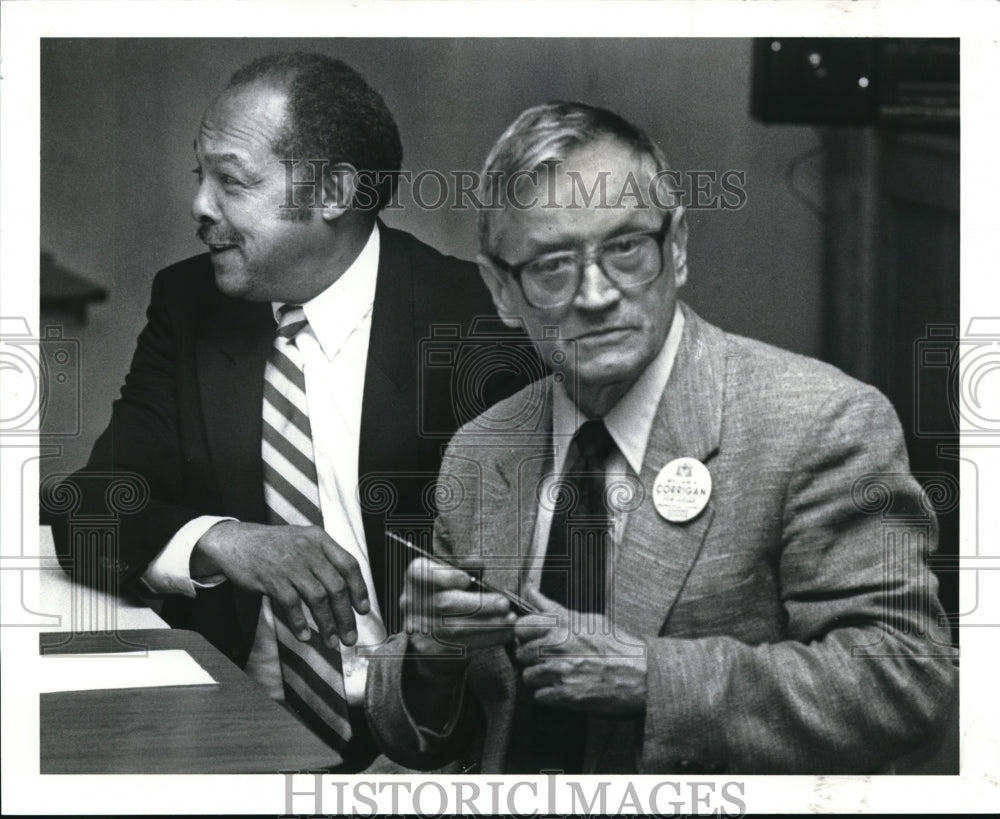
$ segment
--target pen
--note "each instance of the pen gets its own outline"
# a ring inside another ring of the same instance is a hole
[[[516,612],[521,615],[539,613],[539,609],[522,597],[511,591],[499,588],[470,574],[473,585],[483,590],[499,594],[507,598]],[[463,569],[453,558],[440,555],[435,555],[412,543],[408,540],[386,530],[385,534],[390,538],[406,547],[418,555],[452,568]]]

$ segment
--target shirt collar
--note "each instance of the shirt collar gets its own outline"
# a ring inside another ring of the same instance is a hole
[[[681,341],[685,320],[678,303],[675,310],[670,329],[660,351],[628,391],[604,418],[607,429],[634,472],[640,474],[654,418],[671,373]],[[556,462],[561,472],[569,441],[586,419],[561,387],[553,390],[553,438],[556,449]]]
[[[323,291],[302,305],[306,318],[327,359],[332,359],[359,325],[371,312],[374,300],[379,259],[379,230],[376,222],[363,249],[344,273]],[[277,322],[278,310],[283,303],[273,301],[272,308]]]

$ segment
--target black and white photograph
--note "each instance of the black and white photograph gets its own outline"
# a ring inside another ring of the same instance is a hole
[[[990,467],[1000,420],[1000,312],[990,299],[989,194],[999,180],[988,137],[996,108],[986,80],[999,62],[996,4],[972,2],[941,22],[942,3],[907,16],[901,4],[734,3],[610,3],[513,3],[231,4],[109,4],[3,4],[2,389],[4,813],[525,814],[744,814],[758,812],[978,812],[995,799],[995,711],[988,684],[996,605]]]

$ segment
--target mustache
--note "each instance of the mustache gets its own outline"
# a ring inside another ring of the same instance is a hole
[[[242,243],[242,237],[239,233],[229,229],[206,224],[202,224],[198,228],[196,232],[198,239],[205,244],[216,245],[238,245]]]

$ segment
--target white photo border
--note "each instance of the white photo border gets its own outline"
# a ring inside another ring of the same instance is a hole
[[[339,37],[482,36],[523,36],[524,2],[325,2],[158,2],[28,0],[2,3],[3,26],[0,35],[0,181],[0,314],[26,316],[38,326],[37,256],[39,244],[39,54],[41,37],[314,36],[325,31]],[[962,81],[961,186],[962,327],[974,317],[1000,313],[993,239],[997,232],[995,213],[987,198],[1000,187],[995,135],[1000,101],[994,81],[1000,76],[1000,4],[993,2],[828,2],[714,0],[647,2],[531,2],[532,31],[564,36],[645,37],[656,31],[668,36],[960,36]],[[38,701],[30,686],[39,648],[35,629],[2,628],[2,742],[3,812],[32,814],[195,813],[285,813],[288,784],[282,776],[40,776],[38,772]],[[1000,757],[997,709],[992,698],[995,632],[985,627],[961,631],[961,775],[955,776],[897,777],[697,777],[698,781],[722,783],[734,779],[744,784],[740,796],[748,812],[878,812],[901,813],[980,812],[1000,804],[1000,788],[994,764]],[[18,484],[37,486],[37,466],[5,444],[0,452],[3,481],[0,532],[4,555],[31,553],[37,509]],[[1000,557],[1000,547],[990,545],[999,529],[988,499],[1000,496],[1000,484],[984,458],[978,462],[980,503],[963,503],[962,556]],[[524,778],[536,783],[537,803],[527,787],[512,802],[519,812],[549,812],[545,777]],[[963,583],[962,611],[985,604],[995,581],[982,577],[977,600],[974,577]],[[377,791],[379,782],[424,780],[369,777],[379,807],[389,811],[389,790]],[[662,778],[635,777],[635,788],[647,794]],[[314,813],[309,797],[295,797],[295,813]],[[984,548],[966,538],[977,522]],[[508,791],[518,777],[491,777]],[[345,805],[367,816],[368,802]],[[628,783],[612,778],[616,794]],[[4,595],[17,589],[4,577]],[[337,807],[328,796],[326,810]]]

